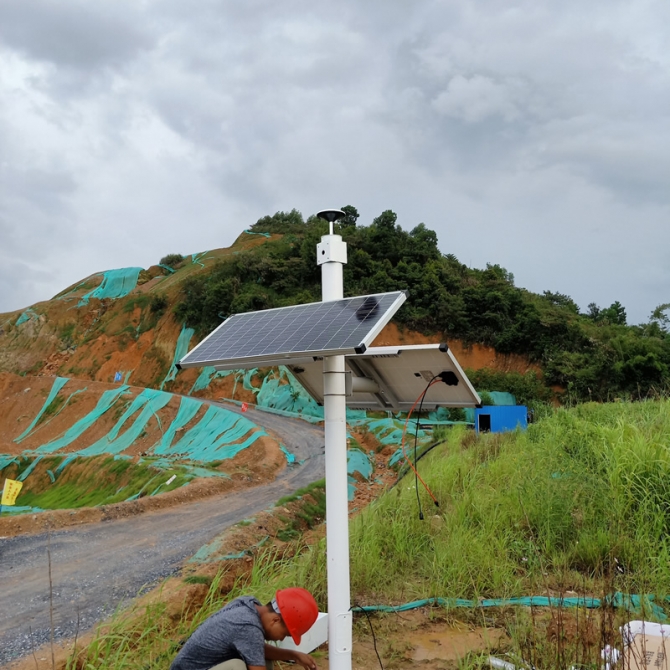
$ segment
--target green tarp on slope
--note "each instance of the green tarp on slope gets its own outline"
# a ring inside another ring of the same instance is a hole
[[[42,416],[58,393],[69,380],[68,378],[57,377],[54,382],[45,402],[40,410],[28,427],[19,436],[14,439],[14,443],[19,443],[25,439],[33,430]]]
[[[380,605],[364,606],[356,606],[352,609],[356,611],[377,612],[401,612],[432,605],[436,605],[448,608],[475,608],[506,607],[511,606],[569,608],[578,607],[592,609],[608,606],[624,609],[630,612],[640,613],[646,610],[651,611],[654,617],[661,621],[668,620],[661,607],[654,603],[654,596],[642,596],[617,592],[604,598],[576,597],[561,598],[557,597],[533,596],[526,597],[472,600],[456,598],[444,598],[438,597],[419,600],[397,606]]]
[[[172,364],[170,370],[160,386],[161,391],[168,381],[172,381],[176,378],[178,371],[176,365],[188,352],[190,341],[194,333],[193,329],[182,326],[182,328],[176,346]]]
[[[29,308],[23,312],[18,318],[15,325],[18,326],[32,319],[37,319],[37,314],[31,309],[33,308]]]
[[[123,297],[131,292],[137,285],[139,274],[144,268],[134,267],[104,271],[103,275],[103,279],[100,285],[82,297],[76,306],[80,307],[88,304],[90,298],[96,298],[100,299],[109,298],[115,299]]]
[[[246,448],[266,433],[249,420],[225,409],[213,406],[209,406],[203,417],[172,446],[163,444],[154,449],[154,453],[165,455],[177,455],[204,462],[210,462],[234,457],[240,451]],[[185,397],[183,401],[199,402]],[[239,441],[246,437],[243,442]]]
[[[168,404],[172,398],[172,394],[153,389],[145,388],[132,402],[113,428],[102,438],[88,447],[77,452],[82,456],[93,456],[103,454],[117,454],[129,448],[141,435],[150,419],[154,416],[159,421],[156,413]],[[124,425],[132,416],[139,412],[139,414],[131,426],[123,434],[119,434]]]
[[[108,390],[103,393],[94,409],[70,427],[63,436],[39,447],[34,451],[41,453],[52,453],[61,449],[72,443],[97,421],[105,412],[109,410],[122,394],[128,391],[128,385],[122,385],[116,389]]]

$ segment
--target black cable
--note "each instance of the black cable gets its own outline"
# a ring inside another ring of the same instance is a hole
[[[420,403],[419,412],[419,419],[422,407],[423,401],[425,398],[425,392],[424,395]],[[417,421],[417,430],[415,438],[415,445],[416,443],[416,439],[418,439],[418,432],[419,424]],[[439,375],[434,376],[432,381],[431,382],[439,377],[441,377],[443,373],[442,373]],[[439,507],[439,504],[437,500],[433,500],[436,507]],[[415,467],[419,459],[415,457]],[[426,391],[426,393],[428,389],[427,387]]]
[[[424,521],[424,516],[421,505],[418,486],[418,472],[416,468],[416,465],[418,461],[417,452],[418,436],[422,407],[425,396],[432,383],[440,376],[436,374],[428,383],[421,396],[416,422],[415,438],[414,443],[414,455],[415,477],[415,484],[417,499],[419,510],[419,519]],[[438,506],[437,500],[435,502],[436,506]]]
[[[363,612],[366,616],[371,632],[373,640],[373,644],[374,648],[381,670],[385,670],[377,648],[377,644],[376,639],[371,621],[368,612],[363,608],[355,603],[350,609],[351,610],[357,609]]]
[[[420,413],[418,418],[417,416],[416,425],[417,425],[415,433],[414,450],[414,461],[415,467],[414,471],[415,475],[415,488],[419,513],[419,520],[424,520],[424,519],[419,492],[418,483],[418,471],[416,470],[417,454],[417,444],[419,421]]]
[[[405,465],[405,469],[400,469],[397,477],[395,482],[390,486],[390,491],[401,482],[408,473],[409,467]],[[426,454],[439,445],[444,444],[441,440],[440,442],[435,442],[431,444],[418,456],[417,461],[422,459]]]

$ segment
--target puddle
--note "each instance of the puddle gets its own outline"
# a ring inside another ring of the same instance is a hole
[[[424,632],[415,632],[411,634],[411,643],[414,649],[411,653],[412,661],[428,661],[433,660],[456,661],[463,658],[467,653],[482,651],[498,647],[500,643],[506,641],[507,637],[504,630],[492,628],[491,629],[483,628],[460,630],[456,628],[446,628]]]

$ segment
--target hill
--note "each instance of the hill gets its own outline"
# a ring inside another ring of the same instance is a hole
[[[410,298],[378,341],[447,341],[459,350],[464,367],[486,370],[472,375],[477,387],[511,391],[523,402],[550,399],[556,390],[564,402],[646,397],[666,391],[670,378],[670,340],[664,306],[660,306],[647,324],[627,326],[625,312],[618,302],[603,310],[592,304],[584,315],[567,295],[549,292],[539,295],[515,286],[513,273],[493,263],[482,269],[467,268],[455,256],[439,252],[436,234],[422,223],[408,232],[401,228],[393,211],[385,211],[368,226],[358,225],[356,208],[346,206],[347,216],[337,229],[348,244],[349,261],[345,268],[345,295],[408,289]],[[241,234],[231,247],[186,256],[171,253],[150,269],[130,268],[99,273],[22,312],[0,314],[0,371],[32,375],[58,375],[112,382],[120,376],[136,385],[185,393],[196,383],[198,373],[191,370],[178,373],[173,364],[186,350],[232,313],[320,300],[320,271],[315,262],[315,247],[327,225],[314,216],[305,220],[296,210],[264,217]]]

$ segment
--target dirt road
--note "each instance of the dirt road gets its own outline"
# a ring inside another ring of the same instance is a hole
[[[79,632],[89,629],[123,602],[178,570],[182,562],[215,536],[234,524],[272,506],[277,499],[324,476],[324,440],[322,426],[254,410],[248,417],[275,435],[303,463],[288,467],[270,484],[138,516],[54,531],[50,537],[55,635],[57,639],[74,635],[79,618]],[[0,665],[30,653],[32,646],[37,647],[48,641],[50,631],[49,614],[48,541],[47,534],[0,539]],[[228,410],[239,411],[235,407],[224,405]]]

